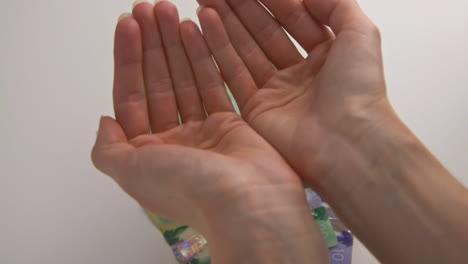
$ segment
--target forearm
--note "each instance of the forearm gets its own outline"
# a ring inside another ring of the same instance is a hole
[[[212,258],[214,264],[220,263],[224,264],[251,263],[259,264],[264,263],[328,263],[328,256],[323,238],[312,217],[305,201],[304,195],[295,195],[297,201],[286,201],[289,196],[259,193],[258,199],[254,198],[239,206],[234,204],[226,205],[223,210],[219,210],[217,215],[209,218],[216,217],[216,221],[212,221],[206,232]],[[273,201],[274,207],[264,207],[265,198],[269,200],[268,205]]]
[[[346,142],[346,149],[338,153],[329,154],[334,157],[333,166],[315,187],[334,208],[363,243],[384,263],[460,263],[466,258],[464,250],[468,244],[468,196],[466,188],[454,178],[400,121],[393,120],[391,125],[381,125],[364,137]]]

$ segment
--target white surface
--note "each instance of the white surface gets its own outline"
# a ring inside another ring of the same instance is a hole
[[[135,202],[128,198],[109,180],[94,169],[89,158],[100,114],[112,114],[111,98],[112,76],[112,46],[114,25],[119,14],[130,9],[132,3],[128,0],[34,1],[2,1],[0,24],[0,157],[0,211],[0,263],[81,264],[175,263],[157,231],[152,227]],[[433,0],[395,1],[361,0],[361,5],[382,29],[389,93],[396,110],[414,131],[454,174],[468,184],[468,104],[464,103],[468,97],[468,33],[467,1],[458,0],[438,1]],[[181,9],[182,16],[195,17],[196,0],[173,0]],[[361,245],[356,245],[354,263],[377,263]]]

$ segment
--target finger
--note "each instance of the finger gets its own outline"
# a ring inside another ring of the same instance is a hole
[[[328,30],[311,16],[305,7],[302,0],[260,0],[276,18],[280,23],[303,48],[309,54],[315,47],[317,45],[329,39],[331,36]],[[320,2],[326,2],[329,0],[324,0]]]
[[[234,109],[226,91],[225,84],[214,62],[210,52],[198,27],[193,21],[184,21],[180,26],[180,30],[183,43],[193,69],[198,89],[207,112],[211,114],[219,112],[234,112]]]
[[[149,132],[149,122],[143,77],[142,56],[140,33],[140,29],[137,22],[129,15],[124,15],[118,23],[115,34],[114,55],[114,78],[113,97],[115,114],[118,121],[122,126],[128,138],[132,138]]]
[[[116,121],[109,117],[101,117],[98,134],[95,145],[92,152],[92,160],[96,168],[117,181],[119,181],[122,174],[128,172],[132,165],[134,151],[134,147],[128,144],[126,135],[121,126]]]
[[[230,88],[242,112],[242,110],[248,100],[257,90],[255,82],[253,78],[250,74],[247,68],[237,53],[232,45],[220,18],[214,9],[208,8],[204,8],[200,10],[199,16],[201,25],[209,48],[215,59],[224,79]]]
[[[304,4],[312,15],[322,24],[329,25],[335,34],[338,35],[343,29],[350,29],[358,32],[367,31],[365,32],[375,31],[375,27],[361,9],[355,0],[304,0]]]
[[[304,68],[308,69],[308,73],[313,76],[317,74],[320,70],[324,64],[328,56],[329,51],[332,46],[334,42],[335,41],[331,39],[319,45],[307,56],[306,63],[307,66]]]
[[[282,69],[296,64],[302,61],[303,58],[282,27],[257,0],[227,0],[230,6],[240,20],[242,25],[249,31],[251,35],[262,49],[273,64],[278,69]],[[212,0],[205,0],[201,2],[211,5]],[[222,18],[225,15],[230,15],[230,13],[223,14],[219,12]],[[231,33],[231,39],[237,36]],[[247,56],[244,60],[249,59]],[[229,27],[226,28],[229,32]]]
[[[147,110],[149,113],[151,128],[154,133],[162,132],[179,125],[178,118],[178,113],[176,101],[172,86],[171,80],[160,35],[159,29],[155,18],[152,5],[148,3],[138,3],[133,10],[133,15],[140,25],[143,50],[143,61],[144,79],[148,104]]]
[[[249,71],[258,87],[262,87],[271,77],[276,71],[271,62],[241,22],[226,3],[225,1],[206,0],[204,1],[199,1],[201,4],[205,2],[219,13],[222,19],[221,25],[223,22],[233,46]]]
[[[178,12],[175,6],[168,1],[162,1],[155,6],[155,12],[158,24],[160,28],[170,69],[174,89],[176,96],[178,108],[183,122],[203,120],[206,116],[196,86],[192,70],[181,40],[179,32],[180,25]]]

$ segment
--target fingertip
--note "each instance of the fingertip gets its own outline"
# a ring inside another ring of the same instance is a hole
[[[160,27],[160,28],[164,28],[170,31],[175,30],[174,27],[179,25],[180,23],[179,15],[177,7],[175,5],[168,1],[162,1],[157,3],[154,7],[154,14],[158,23]],[[162,31],[165,29],[160,30]]]
[[[198,17],[201,11],[204,7],[205,6],[201,5],[196,9],[196,13]]]
[[[177,8],[174,4],[169,1],[165,0],[161,0],[163,1],[157,1],[154,6],[154,10],[156,14],[172,13],[177,12]]]
[[[120,168],[124,168],[131,151],[134,149],[131,145],[127,144],[127,139],[123,130],[116,120],[107,116],[101,116],[99,124],[99,128],[97,138],[91,154],[92,161],[96,168],[105,174],[114,178],[119,174],[117,170]]]
[[[154,6],[158,5],[160,2],[166,1],[168,0],[155,0],[154,2]]]
[[[182,20],[181,18],[180,24],[189,23],[194,21],[190,18],[183,18]]]
[[[96,141],[93,147],[91,154],[91,159],[93,163],[96,168],[102,171],[100,168],[101,168],[101,155],[103,147],[109,144],[109,134],[108,121],[105,119],[109,118],[105,116],[101,116],[99,120],[99,127],[97,133]]]
[[[138,24],[134,18],[133,14],[129,13],[124,13],[119,17],[118,22],[116,28],[116,32],[120,33],[124,33],[128,34],[136,29],[134,28],[139,26],[138,25]]]
[[[332,46],[335,40],[331,39],[318,45],[311,51],[306,59],[306,64],[307,62],[308,67],[306,67],[311,75],[316,75],[326,61],[329,51]]]
[[[196,0],[199,5],[205,5],[207,1],[208,0]]]
[[[120,15],[116,28],[115,36],[116,40],[129,40],[133,37],[139,34],[139,26],[137,22],[134,18],[132,14],[128,13],[127,13]]]
[[[138,62],[141,60],[141,37],[140,28],[137,21],[133,17],[132,15],[125,15],[125,17],[118,22],[115,33],[115,45],[114,49],[115,63],[119,65],[130,63],[130,64]]]
[[[183,39],[187,38],[191,38],[199,31],[198,27],[194,21],[188,18],[184,19],[182,19],[180,25],[180,30],[182,38]]]
[[[134,9],[141,4],[148,3],[146,4],[151,4],[145,0],[136,0],[132,5],[132,9]]]
[[[133,14],[129,13],[123,13],[118,19],[115,32],[115,38],[116,44],[118,44],[122,43],[122,41],[128,42],[129,40],[133,40],[133,38],[139,34],[139,28],[138,24],[134,18]]]
[[[209,7],[204,7],[199,11],[198,15],[200,23],[201,26],[203,30],[210,28],[218,28],[221,24],[223,27],[221,28],[224,28],[224,24],[217,12],[217,11]]]
[[[362,30],[366,31],[367,29],[372,23],[360,7],[356,0],[334,0],[330,1],[310,0],[304,0],[304,4],[311,15],[320,22],[331,27],[335,35],[340,33],[343,28],[352,28],[355,30]]]
[[[198,9],[197,11],[197,15],[199,19],[200,25],[202,29],[203,33],[210,25],[212,25],[210,21],[210,15],[206,13],[209,12],[209,8],[204,7],[200,7],[199,11]]]
[[[121,142],[126,142],[127,140],[126,136],[123,130],[116,120],[110,117],[106,116],[101,116],[99,124],[99,128],[96,143],[97,146],[103,146]]]
[[[200,58],[200,53],[201,55],[203,50],[208,50],[204,41],[203,36],[199,27],[194,21],[186,20],[181,23],[180,28],[180,34],[182,42],[186,51],[189,56],[189,58],[192,62],[196,58]]]
[[[197,14],[199,17],[202,16],[206,18],[207,17],[211,17],[214,13],[216,16],[217,12],[212,8],[203,6],[199,6],[197,10]]]
[[[118,23],[119,23],[123,20],[124,20],[128,18],[132,18],[132,14],[130,13],[124,13],[120,15],[118,19]]]
[[[150,15],[153,16],[153,11],[152,13],[153,7],[153,5],[146,1],[140,0],[142,1],[136,1],[133,5],[132,12],[133,16],[137,21],[142,17],[146,17]]]

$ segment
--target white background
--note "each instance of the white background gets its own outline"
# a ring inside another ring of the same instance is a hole
[[[100,114],[111,114],[112,60],[113,29],[118,16],[131,8],[131,0],[79,0],[11,1],[1,0],[0,23],[0,211],[0,263],[81,264],[175,263],[157,230],[153,228],[139,207],[109,180],[94,169],[89,158]],[[468,183],[468,49],[468,15],[468,2],[464,0],[399,0],[389,1],[361,0],[361,5],[383,31],[385,63],[390,97],[397,111],[414,131],[456,176],[466,184]],[[173,0],[181,9],[182,16],[195,18],[196,0]],[[355,248],[354,263],[378,263],[359,243]]]

